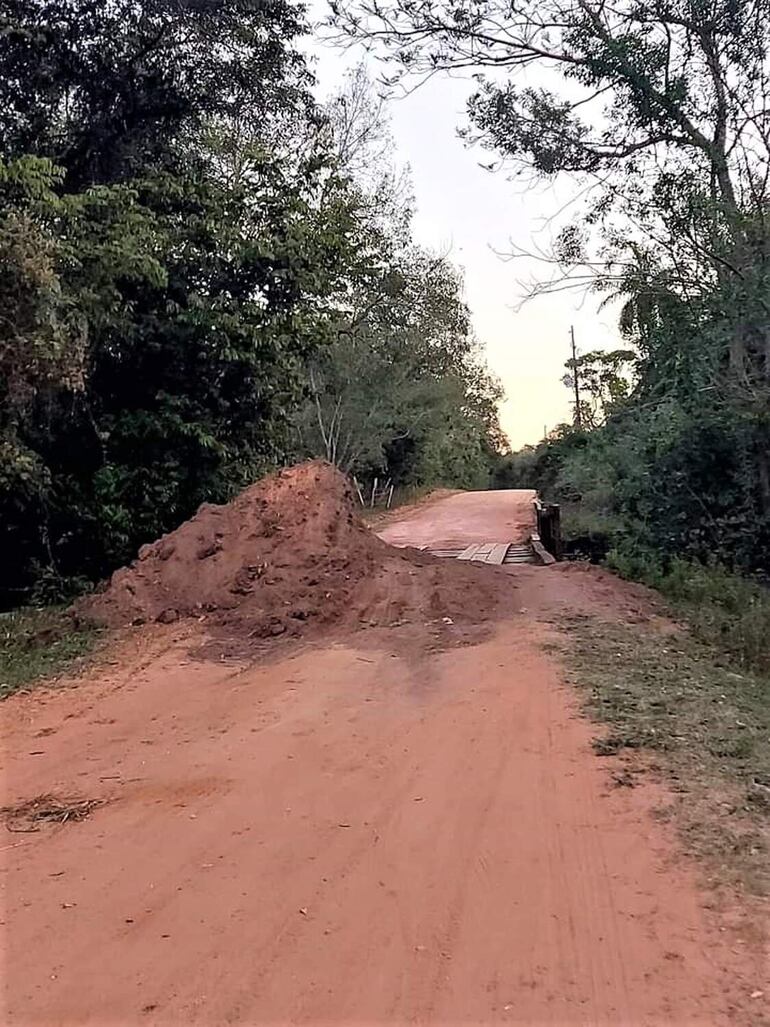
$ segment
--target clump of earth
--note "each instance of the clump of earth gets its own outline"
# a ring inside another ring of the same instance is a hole
[[[169,623],[192,616],[252,638],[300,634],[329,624],[388,625],[411,619],[482,623],[493,617],[512,588],[511,578],[498,570],[436,559],[417,550],[392,548],[376,537],[359,516],[357,503],[346,477],[324,461],[312,461],[277,472],[249,487],[225,505],[205,504],[183,525],[140,550],[137,559],[129,566],[116,571],[103,590],[81,601],[76,612],[109,627],[150,622]]]

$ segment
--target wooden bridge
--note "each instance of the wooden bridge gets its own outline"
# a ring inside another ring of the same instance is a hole
[[[474,543],[464,548],[427,548],[428,552],[437,557],[458,559],[497,565],[509,564],[534,563],[538,562],[531,540],[526,542],[512,543],[487,542],[483,543]]]
[[[496,565],[521,564],[550,564],[561,556],[558,506],[543,503],[533,490],[499,490],[495,491],[458,493],[410,508],[380,531],[381,538],[393,545],[415,547],[442,558],[450,558]]]

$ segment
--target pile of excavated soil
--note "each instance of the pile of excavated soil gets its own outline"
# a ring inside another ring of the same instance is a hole
[[[342,474],[326,462],[314,461],[281,471],[249,487],[226,505],[204,504],[190,520],[152,544],[143,546],[135,563],[114,573],[105,590],[80,602],[77,612],[99,623],[112,626],[197,617],[242,637],[261,638],[286,634],[297,635],[314,626],[336,624],[389,625],[411,619],[481,622],[495,614],[504,593],[510,598],[512,583],[507,575],[482,574],[479,568],[434,559],[415,550],[396,550],[383,543],[360,521],[351,488]]]

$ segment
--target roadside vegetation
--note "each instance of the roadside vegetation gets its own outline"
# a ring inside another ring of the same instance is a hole
[[[567,362],[564,382],[574,399],[572,424],[561,426],[539,445],[501,460],[494,479],[500,487],[537,487],[548,499],[566,504],[572,554],[607,560],[619,571],[659,587],[686,611],[699,631],[730,647],[738,658],[761,669],[770,662],[765,580],[770,562],[770,117],[764,97],[770,92],[770,6],[767,0],[603,4],[565,0],[482,0],[470,17],[462,0],[414,5],[410,0],[334,0],[332,24],[352,37],[365,40],[389,63],[392,78],[410,83],[419,75],[474,66],[478,86],[468,103],[465,137],[491,152],[491,167],[528,180],[574,184],[573,195],[552,220],[553,246],[535,255],[514,240],[511,256],[540,257],[544,271],[531,291],[537,296],[572,288],[591,291],[619,311],[620,347],[607,353],[589,345]]]
[[[633,437],[614,436],[619,422],[612,420],[593,433],[579,432],[566,425],[558,436],[503,460],[498,471],[497,482],[529,482],[552,501],[560,502],[567,557],[603,564],[628,580],[641,582],[661,592],[676,615],[688,624],[695,638],[729,655],[739,669],[748,669],[770,676],[770,592],[765,567],[753,553],[747,561],[732,559],[728,552],[702,548],[703,514],[670,511],[669,525],[651,516],[643,519],[632,511],[640,481],[646,489],[655,467],[638,468],[633,475],[613,474],[611,485],[607,471],[608,460],[622,457],[627,462]],[[672,534],[692,534],[695,542],[690,546],[683,537],[671,542]],[[662,504],[673,504],[670,494],[661,497]]]
[[[620,755],[624,766],[611,777],[616,787],[633,787],[640,773],[659,773],[666,781],[673,796],[672,805],[660,815],[672,816],[690,851],[705,859],[719,881],[738,884],[754,894],[766,894],[770,888],[770,680],[765,676],[736,672],[717,650],[690,637],[686,631],[663,633],[658,629],[603,621],[592,617],[571,617],[563,622],[563,653],[573,679],[585,695],[585,707],[590,716],[607,727],[594,740],[597,757]]]
[[[283,0],[268,4],[225,0],[181,4],[174,0],[84,4],[34,0],[5,6],[0,16],[0,561],[0,609],[60,600],[85,589],[134,556],[141,545],[176,527],[204,501],[222,502],[266,472],[308,456],[324,456],[363,481],[388,477],[398,486],[485,485],[502,439],[497,423],[498,386],[486,369],[464,304],[462,276],[447,254],[426,251],[413,239],[410,180],[394,156],[385,107],[363,68],[353,68],[336,96],[319,99],[302,49],[309,29],[302,6]]]
[[[0,614],[0,701],[19,691],[30,688],[44,679],[50,679],[64,673],[71,673],[84,665],[86,658],[93,654],[102,636],[102,632],[91,626],[75,622],[62,607],[49,607],[45,609],[24,608]]]

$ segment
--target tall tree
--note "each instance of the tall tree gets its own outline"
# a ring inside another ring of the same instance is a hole
[[[591,430],[600,426],[627,401],[632,388],[632,373],[638,359],[635,350],[617,349],[609,351],[596,350],[577,355],[564,363],[568,373],[563,380],[564,384],[579,397],[580,409],[576,411],[575,420],[582,427]]]
[[[284,0],[44,0],[5,0],[0,13],[0,151],[10,157],[28,154],[48,157],[66,170],[66,188],[72,192],[87,184],[127,180],[150,165],[173,163],[173,143],[184,133],[196,132],[209,117],[236,114],[244,105],[260,111],[266,123],[297,103],[309,106],[309,75],[301,55],[291,45],[304,30],[303,8]]]
[[[334,341],[309,364],[309,397],[297,420],[303,452],[323,455],[346,471],[365,475],[385,473],[396,481],[423,480],[475,485],[486,480],[490,455],[502,441],[497,421],[498,387],[485,368],[470,330],[469,312],[463,300],[461,276],[445,256],[430,253],[413,244],[407,172],[396,167],[388,113],[364,64],[351,70],[340,93],[326,105],[331,146],[340,167],[351,177],[360,204],[357,213],[359,248],[346,289],[335,297]]]
[[[770,375],[770,343],[764,297],[767,287],[768,239],[765,223],[770,177],[770,69],[768,65],[770,2],[763,0],[621,2],[610,6],[598,0],[520,0],[413,4],[410,0],[333,0],[334,23],[350,33],[380,43],[403,73],[433,73],[442,69],[494,69],[469,102],[476,138],[497,151],[515,170],[547,176],[567,171],[603,185],[594,218],[603,220],[612,243],[625,245],[634,238],[636,221],[643,241],[655,243],[680,291],[699,290],[699,274],[705,265],[708,279],[729,286],[748,309],[734,330],[730,355],[735,373]],[[612,262],[603,270],[622,276],[636,261]],[[623,217],[620,228],[610,220],[614,209]]]
[[[354,308],[354,317],[337,325],[337,338],[310,366],[310,398],[298,422],[305,451],[323,455],[346,471],[361,474],[384,472],[398,482],[414,480],[466,484],[484,481],[490,454],[500,442],[496,408],[499,395],[496,384],[486,370],[471,332],[468,311],[461,294],[461,277],[446,259],[410,246],[396,257],[375,294],[368,282]],[[452,449],[465,450],[466,464]],[[488,445],[482,453],[481,439]]]

